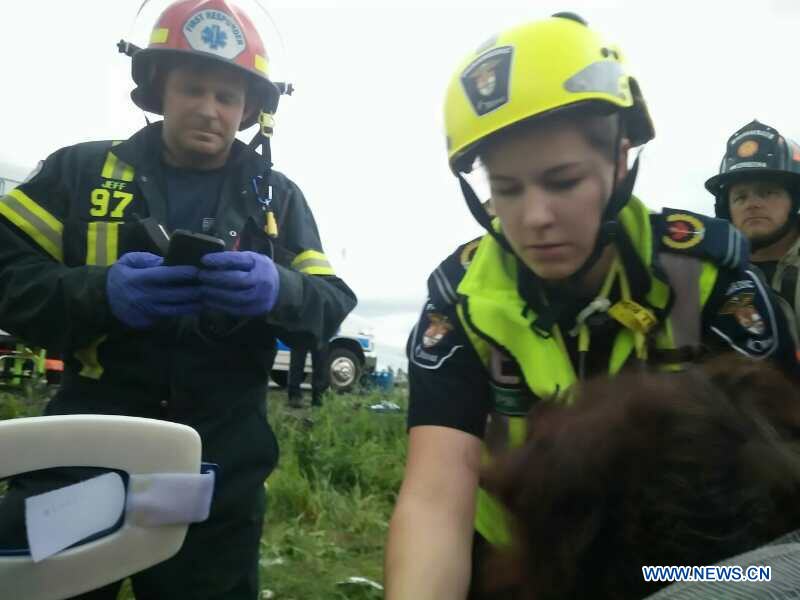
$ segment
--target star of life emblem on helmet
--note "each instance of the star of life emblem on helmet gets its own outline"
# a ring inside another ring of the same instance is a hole
[[[236,58],[246,47],[246,40],[242,31],[235,20],[231,16],[224,12],[216,10],[201,10],[190,16],[186,21],[182,29],[185,37],[192,49],[213,54],[229,60]]]

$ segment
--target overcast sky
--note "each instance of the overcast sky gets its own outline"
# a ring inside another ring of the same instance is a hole
[[[800,138],[797,62],[800,49],[800,0],[720,1],[574,0],[570,2],[534,1],[330,1],[282,0],[265,3],[284,40],[285,53],[265,39],[277,62],[282,53],[281,73],[290,73],[297,94],[280,102],[273,154],[277,168],[299,183],[314,211],[327,253],[339,275],[346,279],[362,300],[361,315],[373,319],[380,344],[400,347],[424,298],[427,274],[459,244],[479,235],[446,163],[441,111],[445,86],[463,56],[494,33],[509,26],[562,10],[575,10],[622,48],[647,101],[658,134],[645,150],[636,191],[651,208],[678,207],[710,214],[714,203],[701,184],[716,171],[729,134],[756,117],[789,137]],[[130,102],[130,60],[116,52],[115,43],[129,32],[140,0],[29,0],[6,7],[6,25],[0,40],[3,94],[0,115],[0,162],[26,169],[61,146],[92,139],[124,139],[144,124],[143,114]]]

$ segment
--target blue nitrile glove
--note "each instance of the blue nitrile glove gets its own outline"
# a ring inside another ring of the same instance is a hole
[[[225,251],[207,254],[202,259],[203,268],[199,271],[198,278],[201,283],[203,297],[202,301],[205,308],[240,317],[251,317],[265,314],[271,311],[277,300],[279,288],[279,274],[273,261],[265,255],[249,251]]]
[[[197,282],[198,268],[188,266],[162,266],[163,258],[147,252],[131,252],[123,255],[109,269],[106,282],[106,291],[112,314],[119,320],[131,328],[142,329],[151,327],[157,320],[163,318],[197,314],[201,308],[201,290]]]

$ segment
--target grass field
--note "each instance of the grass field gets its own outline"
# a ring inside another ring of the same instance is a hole
[[[390,394],[328,395],[322,409],[287,409],[284,393],[272,389],[269,401],[269,418],[281,445],[280,465],[267,482],[268,507],[262,546],[261,573],[262,597],[279,600],[334,599],[364,600],[383,597],[382,592],[365,583],[346,583],[350,578],[360,577],[382,584],[383,548],[390,514],[402,475],[406,448],[405,413],[380,413],[369,410],[369,406],[387,399],[405,407],[404,392],[398,390]],[[42,403],[25,401],[16,396],[0,393],[0,419],[36,414]],[[126,586],[119,599],[133,598]]]

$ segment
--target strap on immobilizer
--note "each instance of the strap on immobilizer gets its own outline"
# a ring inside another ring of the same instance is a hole
[[[109,471],[97,477],[25,499],[25,517],[29,546],[26,550],[0,550],[0,598],[24,598],[28,600],[55,600],[74,596],[119,580],[168,559],[180,550],[190,522],[204,521],[208,516],[214,487],[214,472],[201,473],[201,442],[198,433],[190,427],[166,421],[110,415],[65,415],[15,419],[0,422],[0,480],[14,475],[60,467],[95,467]],[[108,535],[93,539],[110,530]]]

